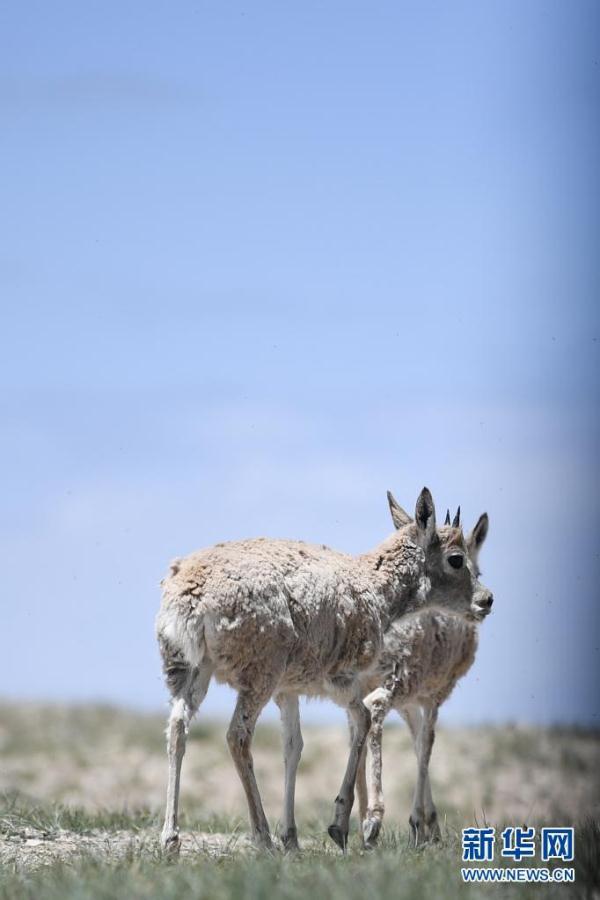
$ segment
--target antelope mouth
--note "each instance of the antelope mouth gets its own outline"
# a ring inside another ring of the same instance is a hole
[[[476,621],[480,622],[484,620],[491,613],[491,609],[489,607],[475,606],[472,610],[472,616]]]

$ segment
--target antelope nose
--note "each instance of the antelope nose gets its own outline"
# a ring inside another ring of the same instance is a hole
[[[490,594],[485,595],[481,603],[484,608],[491,609],[494,599],[492,593],[488,593]]]

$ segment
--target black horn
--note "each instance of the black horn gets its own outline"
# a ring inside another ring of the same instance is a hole
[[[450,519],[450,513],[448,508],[447,510],[446,517],[444,523],[444,525],[450,525],[451,520]]]
[[[456,514],[452,523],[452,526],[456,528],[460,527],[460,504],[457,509],[457,510]]]

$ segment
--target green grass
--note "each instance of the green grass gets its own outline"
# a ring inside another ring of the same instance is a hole
[[[600,900],[600,734],[587,730],[509,726],[438,730],[431,776],[444,834],[440,845],[413,850],[409,845],[407,822],[415,776],[414,758],[407,729],[390,727],[386,732],[386,826],[378,852],[363,853],[353,816],[349,854],[344,858],[325,833],[348,744],[344,728],[306,727],[296,804],[303,853],[298,858],[257,853],[247,842],[246,800],[232,765],[225,739],[226,723],[200,720],[191,729],[184,767],[181,802],[182,854],[177,862],[164,857],[159,844],[166,771],[165,714],[148,714],[102,705],[59,706],[0,703],[0,790],[11,790],[0,798],[0,899],[79,900],[134,898],[271,898],[275,900],[344,900],[481,897],[581,897]],[[495,824],[498,831],[506,824],[561,825],[579,823],[575,849],[576,885],[463,885],[460,876],[461,863],[460,828],[477,823]],[[276,835],[282,790],[281,742],[278,723],[259,723],[254,744],[255,765],[268,817]]]
[[[142,809],[130,814],[124,811],[98,811],[93,813],[78,807],[69,807],[62,804],[52,804],[42,805],[30,802],[20,794],[11,792],[5,795],[0,802],[0,835],[5,838],[22,835],[28,828],[49,837],[65,830],[80,834],[90,833],[97,830],[111,830],[124,829],[136,832],[146,828],[158,826],[158,816]]]
[[[84,858],[75,865],[58,864],[31,875],[0,875],[0,897],[60,900],[68,898],[108,898],[115,900],[136,897],[169,899],[187,897],[214,899],[289,898],[324,897],[362,900],[366,897],[390,898],[453,897],[465,896],[457,878],[457,870],[442,859],[435,862],[421,860],[402,861],[394,854],[382,853],[377,860],[369,859],[336,860],[315,854],[297,861],[285,859],[240,859],[215,862],[201,858],[191,863],[171,865],[160,861],[135,858],[107,865]]]
[[[201,853],[192,861],[169,862],[159,855],[137,850],[116,861],[98,859],[89,854],[69,863],[57,862],[30,872],[1,872],[0,877],[0,897],[15,900],[23,898],[57,900],[72,898],[105,898],[115,900],[137,897],[167,899],[185,897],[206,898],[212,900],[263,898],[287,900],[328,897],[332,900],[362,900],[366,897],[387,898],[451,898],[487,896],[498,892],[498,886],[464,886],[460,880],[460,864],[456,847],[447,843],[438,849],[426,848],[422,851],[383,848],[375,854],[363,855],[354,853],[344,858],[326,850],[305,852],[297,860],[279,855],[271,857],[250,854],[215,860]],[[598,888],[598,880],[583,879],[578,871],[579,881],[574,887],[519,885],[501,887],[502,897],[517,897],[539,895],[544,897],[563,896],[567,890],[571,896],[593,896],[593,890]]]
[[[61,804],[40,804],[30,800],[18,792],[9,792],[0,798],[0,837],[4,838],[22,835],[28,828],[51,838],[63,830],[82,835],[91,834],[95,832],[124,830],[136,834],[151,828],[158,831],[162,824],[161,813],[139,808],[131,811],[110,809],[91,811],[80,807]],[[181,829],[187,831],[199,831],[212,833],[237,832],[247,827],[244,822],[214,813],[198,817],[188,816],[184,810],[180,817]]]
[[[464,885],[460,879],[460,832],[446,826],[441,844],[410,849],[406,833],[388,829],[377,852],[363,853],[355,834],[349,853],[344,858],[324,835],[324,824],[305,836],[305,848],[299,856],[286,856],[279,852],[267,854],[235,846],[235,837],[219,856],[202,849],[174,861],[163,855],[158,843],[158,817],[143,811],[133,814],[97,813],[56,805],[39,806],[13,794],[0,802],[0,836],[6,840],[34,832],[48,838],[47,844],[69,831],[76,846],[77,836],[98,835],[98,848],[74,853],[66,860],[46,856],[33,866],[14,861],[0,868],[0,898],[11,900],[125,900],[135,898],[164,899],[190,897],[209,900],[301,900],[323,898],[339,900],[443,898],[514,897],[597,897],[600,890],[600,823],[589,821],[576,830],[576,884],[568,886],[546,885]],[[130,835],[117,854],[111,851],[110,839],[124,830]],[[219,821],[219,830],[235,836],[237,822]]]

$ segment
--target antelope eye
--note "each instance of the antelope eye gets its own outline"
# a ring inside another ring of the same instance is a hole
[[[448,557],[448,564],[455,569],[460,569],[463,565],[464,557],[460,554],[453,554]]]

